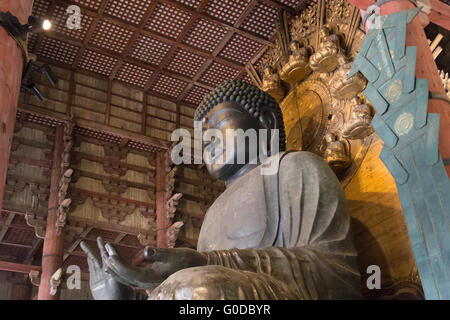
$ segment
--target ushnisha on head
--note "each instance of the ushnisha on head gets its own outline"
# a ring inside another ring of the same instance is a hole
[[[259,129],[267,129],[268,136],[270,141],[271,129],[278,129],[279,137],[279,151],[285,151],[285,135],[283,119],[281,110],[278,104],[273,97],[253,85],[241,80],[232,80],[227,81],[205,96],[195,113],[194,120],[198,121],[202,121],[203,130],[210,129],[216,129],[220,130],[225,141],[223,141],[223,163],[214,163],[205,165],[212,176],[225,181],[233,180],[248,171],[250,161],[249,157],[250,143],[249,139],[245,139],[245,143],[238,143],[237,138],[235,136],[232,150],[227,149],[226,137],[227,135],[226,131],[230,129],[241,129],[245,132],[249,129],[256,130],[258,141],[260,132]],[[237,160],[238,149],[246,153],[245,163],[239,164]],[[207,153],[209,143],[204,145]],[[270,142],[267,146],[270,156]]]

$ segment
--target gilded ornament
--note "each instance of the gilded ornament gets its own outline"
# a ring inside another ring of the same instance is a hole
[[[339,139],[338,135],[334,133],[326,132],[325,139],[327,143],[327,147],[324,154],[324,159],[333,170],[337,173],[342,171],[348,167],[351,163],[351,159],[350,155],[349,144],[345,139]]]
[[[281,85],[280,77],[279,77],[278,73],[276,73],[272,67],[269,66],[264,69],[263,81],[261,89],[269,94],[277,101],[281,101],[284,96],[284,89]]]
[[[306,78],[312,71],[309,65],[308,53],[307,50],[303,44],[296,40],[295,40],[290,43],[290,47],[291,53],[288,62],[284,64],[282,68],[279,73],[281,80],[291,83],[294,83],[302,80]]]
[[[352,110],[350,115],[350,119],[345,123],[342,129],[342,133],[343,137],[350,139],[362,139],[371,134],[373,130],[370,124],[372,120],[371,109],[367,104],[363,104],[358,97],[354,97],[351,102]]]
[[[349,99],[357,95],[363,91],[366,87],[367,81],[363,75],[359,72],[352,76],[351,78],[347,79],[347,76],[352,66],[352,62],[342,64],[339,68],[332,76],[330,79],[330,91],[333,97],[343,100]]]
[[[319,46],[317,52],[310,57],[310,65],[313,70],[321,73],[326,72],[330,72],[340,65],[345,63],[345,58],[341,51],[338,35],[334,34],[330,34],[328,27],[324,26],[319,29]]]

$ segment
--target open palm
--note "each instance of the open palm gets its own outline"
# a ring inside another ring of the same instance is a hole
[[[105,246],[101,238],[97,238],[97,244],[102,257],[101,261],[98,257],[85,242],[81,242],[81,248],[87,255],[90,274],[90,286],[93,297],[97,300],[123,300],[132,299],[134,292],[132,288],[117,281],[111,274],[107,272],[107,267],[105,260],[108,256],[105,250]]]

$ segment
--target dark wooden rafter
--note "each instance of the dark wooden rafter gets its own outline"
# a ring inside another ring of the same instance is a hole
[[[108,77],[115,82],[122,65],[128,64],[147,69],[152,73],[144,86],[144,90],[155,95],[159,94],[151,89],[161,74],[181,81],[186,84],[177,97],[163,95],[163,98],[176,102],[183,101],[184,106],[197,107],[184,100],[194,86],[212,91],[213,87],[199,80],[204,73],[209,69],[213,62],[230,67],[239,71],[238,76],[241,77],[245,71],[245,66],[228,58],[221,57],[220,53],[234,35],[238,34],[263,45],[271,45],[271,39],[267,40],[263,37],[241,28],[242,23],[247,19],[259,2],[280,10],[285,10],[291,13],[296,12],[293,8],[272,0],[251,0],[234,24],[209,15],[204,9],[208,6],[209,0],[202,0],[196,9],[176,1],[170,0],[158,0],[152,1],[137,25],[105,13],[107,5],[107,0],[103,0],[97,10],[82,5],[74,0],[53,0],[46,16],[50,16],[56,4],[64,6],[74,4],[82,7],[82,14],[92,17],[92,21],[85,35],[83,40],[70,39],[57,33],[51,33],[47,36],[80,48],[71,66],[72,70],[81,71],[79,66],[81,58],[87,49],[100,54],[118,59]],[[158,5],[168,5],[183,11],[191,17],[175,40],[146,28],[146,23],[155,11]],[[226,30],[227,32],[213,52],[209,53],[183,42],[185,37],[199,19],[201,19]],[[100,20],[114,24],[126,29],[132,34],[125,47],[120,53],[95,45],[90,41]],[[129,55],[136,41],[140,35],[145,35],[169,45],[170,49],[164,56],[162,62],[156,65],[133,58]],[[166,66],[179,48],[206,59],[193,78],[167,69]],[[39,44],[42,36],[39,36],[38,43],[35,47],[35,52],[39,51]]]
[[[218,54],[222,51],[225,46],[235,33],[237,29],[238,29],[254,8],[258,2],[258,0],[252,0],[247,6],[240,16],[234,24],[233,29],[228,31],[227,33],[212,53],[212,57],[216,58]],[[199,80],[202,75],[210,66],[214,61],[211,59],[205,62],[194,77],[192,82],[188,84],[181,94],[179,96],[177,100],[181,102],[183,101],[196,82]],[[238,68],[242,70],[242,67]]]
[[[199,12],[201,12],[208,2],[210,0],[202,0],[202,2],[195,11],[196,14],[192,14],[189,20],[175,40],[175,44],[172,44],[170,49],[161,62],[156,72],[154,72],[152,76],[146,84],[144,88],[145,91],[149,90],[156,79],[163,70],[164,66],[168,63],[179,47],[182,43],[183,38],[185,37],[187,33],[192,27],[199,17]]]
[[[235,67],[242,67],[242,65],[226,59],[218,57],[213,57],[204,51],[176,40],[171,39],[156,32],[143,28],[141,29],[137,26],[132,25],[118,18],[102,14],[85,7],[83,7],[83,14],[89,15],[94,19],[100,19],[117,25],[127,29],[135,33],[137,32],[141,34],[146,35],[168,44],[171,46],[177,46],[190,52],[207,58],[211,58],[220,63]],[[179,4],[170,2],[170,4],[182,8],[196,18],[203,18],[215,24],[238,33],[262,44],[270,44],[270,41],[263,38],[235,28],[233,26],[211,17],[203,13],[198,12],[189,7]],[[86,47],[83,49],[94,47],[96,46],[89,44],[92,34],[87,33],[83,42],[83,43],[65,38],[58,37],[56,34],[51,34],[50,37],[65,41],[74,45]],[[72,0],[58,0],[58,4],[70,6],[71,4],[80,5],[80,4]],[[121,55],[114,52],[114,56],[120,58]],[[105,50],[105,48],[101,48],[101,50]],[[156,0],[160,2],[162,0]],[[112,52],[106,49],[108,52]]]
[[[156,71],[160,73],[185,82],[193,82],[190,78],[181,74],[154,66],[142,61],[133,58],[128,56],[123,58],[119,53],[103,48],[97,46],[92,44],[88,44],[86,48],[90,50],[101,54],[110,56],[120,61],[129,63],[137,66],[154,72]],[[80,44],[78,41],[69,39],[61,35],[53,34],[49,37],[58,40],[63,41],[72,45],[79,46]],[[50,63],[67,69],[67,65],[42,57],[38,58],[43,62]],[[211,87],[203,83],[194,83],[197,85],[206,88],[210,89]],[[242,68],[242,66],[231,62],[225,62],[228,64],[233,64],[235,68]],[[82,72],[84,69],[78,67],[71,69],[78,72]],[[135,87],[142,91],[144,89],[140,87]],[[220,59],[222,62],[228,60]],[[98,77],[98,74],[95,75]]]
[[[37,53],[39,50],[41,44],[44,37],[44,33],[39,33],[38,36],[38,38],[36,42],[36,45],[34,46],[33,53]],[[46,17],[50,17],[53,13],[55,9],[56,5],[56,2],[57,1],[53,0],[49,6],[47,11],[46,13]]]
[[[147,21],[150,17],[154,11],[158,2],[156,1],[152,1],[146,11],[141,21],[136,30],[133,31],[133,34],[124,50],[123,51],[121,55],[122,60],[121,58],[116,64],[116,65],[110,75],[110,79],[112,80],[116,77],[117,73],[122,65],[123,63],[123,59],[127,57],[140,34],[143,32]]]
[[[228,30],[242,35],[253,40],[258,42],[262,44],[267,44],[269,41],[263,38],[262,37],[251,32],[240,29],[234,25],[220,20],[207,14],[202,12],[198,12],[190,7],[181,3],[171,0],[157,0],[163,3],[166,3],[179,8],[185,11],[194,15],[197,15],[202,18],[217,25],[224,27]],[[262,1],[271,6],[288,11],[293,13],[295,11],[291,7],[281,4],[271,0]]]
[[[71,255],[81,242],[88,234],[90,232],[95,228],[91,227],[86,227],[84,231],[81,233],[79,237],[77,237],[64,254],[63,259],[63,261],[67,260],[67,258]]]
[[[0,270],[3,271],[7,271],[11,272],[29,274],[32,270],[41,271],[41,267],[39,266],[30,265],[26,264],[21,264],[4,261],[0,261]]]
[[[108,0],[102,0],[102,3],[100,4],[97,16],[94,18],[91,24],[80,49],[78,53],[73,62],[72,67],[75,68],[78,64],[84,52],[88,46],[88,44],[96,28],[98,23],[103,16],[103,13],[105,9],[108,2]],[[54,3],[57,0],[53,0]]]
[[[24,263],[27,264],[31,264],[35,256],[40,249],[43,243],[43,239],[39,238],[36,238],[33,243],[31,247],[24,260]]]
[[[7,232],[9,227],[14,219],[15,215],[15,213],[13,212],[8,213],[4,212],[3,214],[7,214],[8,215],[4,222],[2,223],[0,233],[0,242],[2,242]]]

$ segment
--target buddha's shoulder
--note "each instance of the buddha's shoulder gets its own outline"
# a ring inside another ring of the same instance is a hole
[[[286,152],[282,152],[276,155],[269,157],[267,162],[265,162],[264,166],[274,168],[273,164],[278,163],[278,171],[284,175],[282,176],[303,176],[304,174],[315,173],[319,176],[330,177],[330,179],[335,179],[335,175],[323,158],[313,153],[306,151],[290,151]],[[268,172],[277,172],[272,170]]]
[[[307,151],[298,151],[296,150],[294,151],[281,152],[276,155],[269,157],[270,161],[279,161],[281,167],[289,166],[293,165],[297,167],[309,166],[328,167],[325,161],[319,156],[311,152]]]

